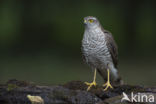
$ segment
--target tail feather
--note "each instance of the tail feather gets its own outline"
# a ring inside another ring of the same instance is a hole
[[[122,81],[121,75],[120,77],[116,68],[113,67],[109,69],[110,71],[110,80],[113,86],[114,85],[122,85],[123,83],[123,79]],[[105,82],[107,81],[107,70],[106,69],[102,69],[101,71],[101,69],[97,69],[97,70]]]
[[[110,68],[112,79],[111,79],[113,84],[116,85],[122,85],[123,83],[123,81],[120,75],[119,74],[117,69],[112,65]]]

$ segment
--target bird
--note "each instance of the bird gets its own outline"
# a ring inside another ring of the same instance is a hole
[[[122,83],[121,77],[119,76],[117,68],[118,62],[118,50],[117,45],[111,33],[103,28],[99,21],[96,17],[92,16],[86,16],[88,17],[84,17],[84,24],[85,26],[84,33],[82,41],[82,46],[81,48],[82,52],[82,56],[84,60],[94,71],[94,77],[92,82],[91,83],[87,82],[84,83],[88,86],[87,91],[89,91],[90,90],[92,86],[96,86],[97,85],[96,80],[96,72],[98,71],[99,73],[106,83],[104,85],[103,83],[104,90],[105,92],[108,88],[112,88],[113,90],[113,87],[110,82],[115,83],[117,84]]]

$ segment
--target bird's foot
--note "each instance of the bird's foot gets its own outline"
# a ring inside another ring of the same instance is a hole
[[[93,83],[86,82],[84,83],[88,86],[87,91],[89,91],[90,90],[92,86],[96,86],[97,85],[95,81],[91,82]]]
[[[106,91],[109,87],[113,89],[112,84],[111,86],[110,81],[108,81],[102,86],[106,88],[103,90]],[[107,87],[105,87],[105,86],[106,86]]]

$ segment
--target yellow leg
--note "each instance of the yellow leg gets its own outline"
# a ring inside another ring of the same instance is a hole
[[[85,82],[86,85],[88,85],[87,91],[89,91],[92,86],[96,86],[96,70],[95,68],[94,74],[94,78],[92,83]]]
[[[109,69],[107,69],[107,72],[108,72],[108,78],[107,78],[107,82],[103,85],[105,87],[104,91],[106,91],[110,87],[110,88],[113,88],[112,85],[110,84],[110,72],[109,72]],[[106,87],[105,86],[106,86]]]

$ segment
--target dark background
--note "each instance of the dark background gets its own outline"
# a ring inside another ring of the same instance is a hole
[[[156,2],[149,0],[79,0],[12,0],[1,0],[0,3],[0,83],[4,83],[9,79],[15,78],[19,80],[26,80],[31,81],[42,84],[53,84],[64,83],[73,80],[92,81],[93,73],[89,67],[83,63],[81,55],[81,42],[83,34],[84,29],[83,22],[83,18],[88,15],[95,16],[99,19],[104,28],[111,31],[118,45],[119,51],[119,70],[121,75],[126,83],[132,84],[151,85],[156,85],[156,53]],[[100,77],[98,75],[98,82],[103,83]]]

